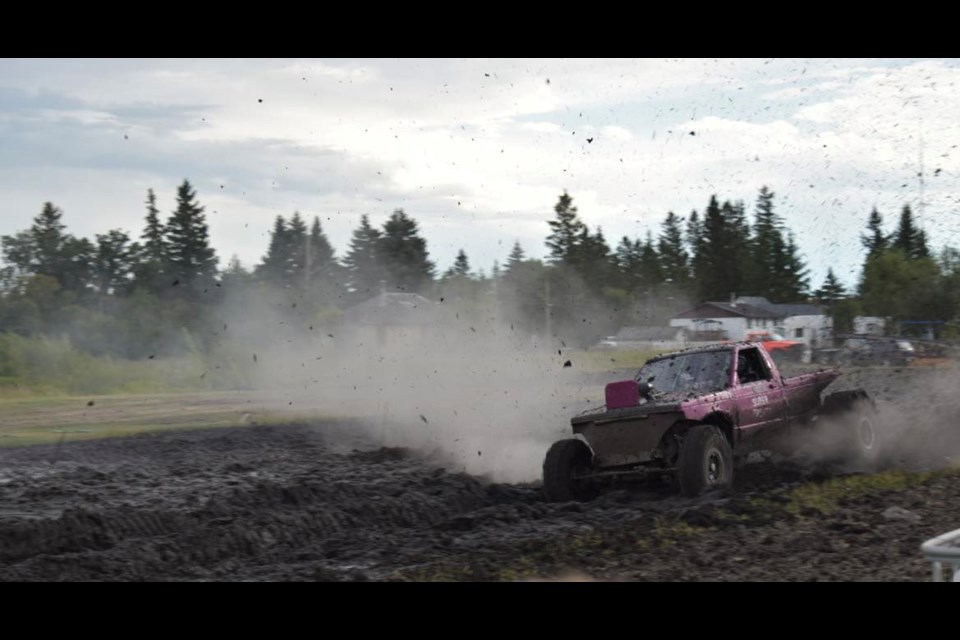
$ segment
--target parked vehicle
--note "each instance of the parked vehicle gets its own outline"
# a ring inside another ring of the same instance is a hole
[[[762,342],[767,351],[775,360],[797,362],[801,361],[805,348],[804,342],[793,340],[785,338],[780,334],[762,330],[746,332],[746,342]]]
[[[827,365],[869,366],[905,366],[913,364],[920,355],[912,342],[904,338],[863,335],[838,336],[842,341],[839,347],[819,349],[814,352],[813,359],[817,363]]]

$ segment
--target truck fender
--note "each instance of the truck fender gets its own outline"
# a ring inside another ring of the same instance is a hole
[[[825,396],[822,400],[820,410],[820,415],[833,415],[845,412],[851,409],[859,402],[867,402],[872,409],[876,409],[876,405],[873,399],[869,397],[868,393],[861,388],[835,392]]]
[[[734,448],[734,434],[733,421],[727,414],[720,412],[714,412],[699,421],[693,420],[678,420],[664,433],[658,446],[662,459],[671,460],[679,453],[680,443],[684,435],[690,428],[702,424],[707,424],[717,427],[726,438],[731,447]]]
[[[591,458],[595,458],[595,453],[588,440],[582,433],[576,433],[571,436],[571,439],[575,439],[578,440],[584,444],[590,452]]]

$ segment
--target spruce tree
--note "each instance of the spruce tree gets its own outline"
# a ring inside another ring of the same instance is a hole
[[[159,211],[156,205],[156,198],[153,190],[148,188],[146,204],[147,208],[144,231],[141,236],[142,242],[134,271],[136,286],[142,287],[148,291],[155,293],[165,292],[170,283],[165,283],[164,273],[168,270],[166,241],[164,235],[164,228],[159,218]]]
[[[587,234],[587,228],[578,216],[577,209],[572,203],[573,199],[565,190],[554,207],[556,219],[548,221],[551,231],[546,240],[546,244],[550,251],[550,259],[553,263],[568,261],[575,253],[582,240]]]
[[[452,274],[456,276],[468,277],[470,273],[469,261],[463,249],[460,249],[456,257],[452,270]]]
[[[909,259],[930,258],[930,253],[926,243],[926,237],[923,231],[916,226],[913,219],[913,214],[908,204],[903,206],[898,227],[892,238],[892,247],[901,250]]]
[[[371,226],[367,215],[362,215],[359,227],[352,232],[350,247],[343,260],[349,292],[355,300],[362,300],[375,296],[380,290],[381,282],[385,277],[380,254],[379,243],[381,235],[379,230]]]
[[[196,193],[186,178],[178,188],[177,197],[177,206],[165,225],[164,237],[166,242],[168,261],[170,272],[166,274],[172,285],[176,283],[185,288],[193,287],[193,295],[199,296],[202,289],[209,286],[216,275],[217,258],[213,249],[209,243],[208,228],[202,208],[196,200]]]
[[[282,215],[278,215],[275,219],[273,227],[270,233],[270,240],[267,253],[256,270],[257,277],[261,280],[276,286],[282,287],[287,285],[287,273],[289,253],[289,245],[287,224]]]
[[[837,301],[846,297],[846,290],[836,277],[831,267],[828,272],[823,284],[814,294],[815,299],[821,304],[830,305]]]
[[[690,270],[690,257],[684,245],[683,236],[681,225],[682,220],[672,212],[668,212],[667,216],[662,225],[662,229],[657,244],[659,259],[662,269],[662,275],[665,280],[670,282],[675,289],[682,291],[689,290],[691,277]]]
[[[882,228],[883,222],[882,217],[875,206],[869,216],[867,228],[867,234],[861,234],[861,243],[867,250],[869,256],[882,252],[889,246],[890,236],[884,233]]]
[[[381,259],[388,285],[393,290],[417,293],[423,290],[433,279],[434,265],[429,259],[425,240],[420,236],[417,223],[401,209],[396,209],[384,225],[377,243],[377,255]]]

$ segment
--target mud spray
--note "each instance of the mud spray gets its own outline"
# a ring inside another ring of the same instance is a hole
[[[363,435],[375,446],[414,448],[445,467],[502,482],[538,481],[544,454],[554,440],[569,435],[569,416],[602,398],[602,385],[581,375],[562,340],[524,335],[492,317],[469,316],[452,305],[403,294],[387,298],[383,305],[399,307],[383,311],[375,307],[349,321],[323,326],[266,305],[249,305],[229,312],[232,361],[243,361],[250,388],[275,400],[271,404],[322,416],[361,418]],[[376,321],[386,315],[396,321],[390,324]]]
[[[843,369],[844,375],[826,390],[826,394],[857,388],[865,389],[874,402],[875,410],[872,414],[879,451],[878,460],[869,468],[901,468],[911,470],[927,470],[958,466],[960,462],[960,394],[960,370],[955,368],[907,367],[868,367],[859,369]],[[785,443],[785,447],[798,452],[809,462],[836,462],[838,450],[846,445],[851,426],[848,419],[826,418],[819,421],[815,429],[792,438]],[[849,470],[870,470],[862,465],[853,464]]]

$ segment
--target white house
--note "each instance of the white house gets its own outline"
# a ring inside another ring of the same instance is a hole
[[[670,322],[670,326],[684,328],[696,335],[709,333],[715,337],[733,340],[744,340],[750,331],[764,330],[780,334],[785,338],[802,342],[809,347],[813,344],[821,344],[830,337],[831,321],[818,306],[807,304],[775,304],[762,297],[739,297],[730,302],[704,302],[675,316]],[[714,334],[722,332],[722,336]]]

